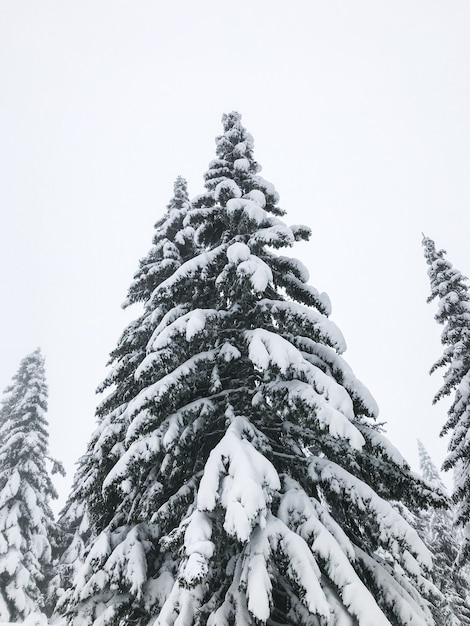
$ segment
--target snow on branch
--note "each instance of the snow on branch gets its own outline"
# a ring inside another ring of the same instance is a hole
[[[203,362],[214,361],[217,355],[217,349],[199,353],[190,358],[171,372],[146,388],[141,391],[129,404],[124,413],[129,418],[135,417],[141,411],[150,403],[157,404],[165,394],[184,384],[184,379],[197,371]],[[140,426],[139,420],[134,419],[130,430],[137,430]],[[143,416],[144,421],[147,418]]]
[[[335,463],[324,458],[312,457],[309,461],[309,472],[312,479],[345,498],[360,511],[366,511],[378,524],[380,531],[380,538],[383,545],[387,545],[393,555],[413,577],[421,569],[421,565],[428,569],[432,568],[432,558],[431,554],[419,537],[417,533],[387,501],[378,496],[374,490],[365,483]],[[417,560],[420,565],[416,565],[415,556]],[[411,551],[406,555],[407,550]]]
[[[285,381],[280,380],[272,383],[268,383],[265,387],[266,394],[273,393],[273,395],[285,395],[288,402],[291,407],[298,409],[300,404],[308,407],[311,411],[306,411],[307,415],[306,419],[312,423],[316,422],[321,429],[327,429],[332,437],[342,439],[346,439],[353,448],[357,450],[361,450],[365,442],[364,438],[353,422],[346,417],[342,411],[330,404],[327,394],[323,395],[315,390],[311,384],[299,380]]]
[[[169,278],[161,282],[155,289],[152,295],[154,297],[172,287],[180,281],[204,270],[217,259],[217,257],[225,252],[226,248],[226,244],[222,244],[211,250],[203,252],[182,264]]]
[[[371,446],[378,450],[400,468],[409,469],[409,464],[394,445],[389,441],[387,437],[374,428],[372,428],[366,424],[358,422],[357,427]]]
[[[280,488],[279,476],[273,466],[248,440],[243,438],[245,423],[242,418],[235,417],[221,440],[209,455],[199,487],[197,501],[198,509],[202,511],[212,511],[217,504],[221,504],[225,510],[224,528],[227,533],[243,542],[247,541],[255,524],[264,525],[272,493]]]
[[[103,481],[103,492],[107,490],[111,485],[120,482],[134,468],[141,464],[148,463],[157,456],[160,452],[169,450],[182,437],[188,421],[188,416],[192,417],[191,427],[195,429],[196,416],[214,409],[212,402],[205,398],[191,402],[180,408],[178,412],[172,414],[165,418],[160,425],[140,437],[136,438],[141,426],[153,418],[150,414],[145,411],[138,415],[129,428],[126,439],[127,448]]]
[[[196,309],[189,312],[182,311],[180,316],[176,317],[177,311],[172,308],[171,315],[165,316],[165,318],[154,332],[148,343],[147,349],[149,353],[135,370],[134,377],[137,380],[151,368],[154,364],[159,362],[167,349],[171,348],[175,338],[183,335],[188,342],[205,329],[208,321],[217,315],[216,309]]]
[[[409,594],[405,588],[405,581],[403,580],[399,583],[391,573],[387,571],[386,567],[378,561],[374,559],[356,546],[355,550],[359,559],[365,566],[372,578],[380,594],[382,594],[387,605],[393,607],[393,611],[397,617],[399,617],[401,623],[411,626],[434,626],[435,623],[429,612],[424,610],[416,601],[412,594],[412,589]],[[367,611],[367,604],[363,610]]]
[[[263,329],[256,329],[252,331],[245,331],[245,336],[249,343],[249,356],[255,366],[264,371],[274,364],[284,376],[289,370],[297,379],[286,381],[279,380],[266,385],[265,390],[281,391],[287,392],[288,400],[293,404],[298,400],[314,409],[313,415],[319,423],[321,428],[327,428],[332,436],[347,438],[356,449],[361,449],[365,442],[362,436],[352,422],[355,418],[351,399],[345,388],[340,385],[332,378],[304,358],[301,352],[291,343],[277,334]]]
[[[313,340],[308,337],[296,337],[295,342],[310,354],[315,355],[324,363],[328,365],[332,374],[337,382],[345,387],[352,398],[358,401],[365,410],[367,415],[371,417],[377,417],[379,413],[379,409],[377,403],[371,393],[367,388],[355,375],[348,363],[333,349],[329,346],[320,343]]]
[[[240,242],[236,242],[227,247],[227,257],[230,263],[237,266],[236,271],[238,275],[244,275],[249,276],[251,284],[255,292],[262,293],[266,290],[267,286],[273,282],[273,275],[270,267],[261,259],[255,255],[251,254],[250,249],[246,244]]]
[[[305,332],[306,336],[313,336],[317,335],[319,340],[324,342],[335,349],[340,354],[346,350],[346,344],[343,335],[336,325],[324,315],[312,309],[297,303],[288,301],[275,301],[267,299],[259,300],[257,305],[261,312],[268,312],[274,317],[280,317],[285,316],[290,317],[296,321],[300,326],[306,328]],[[312,332],[307,332],[310,327]]]
[[[263,586],[265,591],[260,594],[260,584],[268,575],[268,560],[279,560],[280,554],[286,558],[286,576],[294,585],[302,590],[300,594],[302,602],[311,614],[319,616],[324,619],[328,619],[330,615],[330,608],[320,584],[320,570],[304,539],[291,529],[280,519],[268,512],[265,528],[256,528],[246,550],[246,556],[241,578],[241,583],[245,582],[247,591],[248,607],[251,614],[261,621],[266,621],[270,612],[270,587]]]
[[[282,497],[278,513],[280,518],[290,527],[294,526],[294,530],[306,541],[315,557],[322,563],[329,578],[338,591],[344,605],[348,609],[349,613],[359,618],[361,626],[389,626],[389,622],[377,605],[371,594],[359,577],[352,564],[355,560],[355,550],[351,543],[320,503],[309,497],[296,481],[286,477],[285,483],[288,488]],[[334,533],[333,535],[323,521],[325,521]]]

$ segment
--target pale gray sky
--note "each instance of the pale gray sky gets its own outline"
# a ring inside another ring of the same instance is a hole
[[[75,1],[0,0],[0,283],[3,297],[0,312],[0,388],[6,387],[24,355],[40,346],[45,354],[50,391],[49,414],[52,453],[64,460],[69,476],[58,484],[63,504],[75,466],[94,427],[95,388],[103,378],[108,355],[127,321],[136,314],[119,309],[139,259],[150,247],[153,226],[170,199],[176,174],[187,177],[191,197],[203,191],[203,174],[214,155],[214,137],[221,132],[221,114],[236,109],[255,139],[255,156],[263,167],[263,176],[277,187],[288,223],[306,223],[314,232],[310,243],[297,246],[292,253],[307,264],[313,285],[331,295],[333,315],[349,346],[344,357],[378,401],[389,437],[417,470],[416,436],[420,437],[439,465],[447,444],[437,436],[445,417],[445,405],[432,410],[431,399],[441,381],[440,374],[428,377],[429,366],[441,355],[440,329],[433,320],[435,306],[426,304],[429,287],[421,245],[421,231],[434,238],[456,267],[469,274],[470,194],[470,6],[467,0],[443,2],[432,0],[320,0],[156,1],[85,0]]]

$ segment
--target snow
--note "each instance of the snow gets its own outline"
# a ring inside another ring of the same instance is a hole
[[[142,588],[147,579],[147,564],[144,546],[139,535],[139,525],[130,530],[123,541],[121,541],[113,551],[106,563],[106,567],[109,571],[113,571],[115,578],[121,578],[131,593],[135,594],[139,598],[142,593]]]
[[[145,405],[150,402],[155,403],[169,391],[173,387],[184,382],[184,378],[190,374],[197,371],[201,362],[206,361],[213,361],[217,355],[217,350],[211,350],[206,352],[202,352],[192,357],[171,372],[143,390],[129,403],[127,408],[124,413],[129,418],[134,417],[145,408]],[[142,415],[139,420],[135,418],[129,430],[128,436],[132,438],[132,432],[139,429],[142,421],[147,419],[147,415]]]
[[[255,554],[250,560],[250,565],[247,576],[247,586],[248,610],[257,618],[264,622],[270,617],[270,606],[272,586],[268,571],[265,557],[261,554]]]
[[[309,544],[314,556],[318,556],[326,566],[326,570],[330,579],[339,593],[342,603],[352,615],[357,617],[361,626],[389,626],[389,622],[376,604],[370,592],[359,578],[352,564],[356,559],[356,554],[358,550],[343,534],[320,503],[308,497],[295,481],[286,477],[285,481],[288,488],[282,498],[279,510],[279,516],[288,526],[297,525],[297,531]],[[402,609],[402,613],[409,615],[414,612],[409,609]],[[415,603],[410,597],[406,600],[411,601],[413,608]],[[397,583],[393,581],[395,588]]]
[[[211,558],[214,551],[214,544],[210,540],[212,533],[212,524],[208,515],[204,512],[196,510],[192,515],[189,523],[186,529],[185,534],[184,543],[188,556],[195,552],[197,552],[206,558]]]
[[[241,262],[249,259],[251,254],[250,248],[245,244],[241,242],[236,242],[227,247],[227,257],[230,263],[237,264]]]
[[[292,531],[279,519],[269,514],[266,533],[270,535],[273,550],[279,550],[288,558],[287,571],[287,576],[298,583],[305,591],[303,601],[311,613],[320,615],[326,620],[330,615],[329,606],[320,584],[320,571],[316,562],[304,539],[296,533]]]
[[[290,267],[294,268],[295,271],[302,282],[305,283],[309,280],[309,272],[306,266],[299,260],[295,258],[283,256],[279,256],[278,259],[287,263]]]
[[[0,558],[0,563],[2,570],[12,577],[21,563],[21,555],[18,550],[10,549],[8,553],[4,557],[3,554]]]
[[[178,412],[168,416],[157,429],[140,438],[133,440],[138,429],[134,421],[127,433],[127,448],[103,481],[103,490],[108,489],[111,484],[119,483],[127,475],[130,466],[135,466],[142,462],[146,462],[162,450],[169,450],[178,439],[184,436],[184,425],[183,418],[185,414],[199,414],[212,409],[212,403],[205,398],[191,402],[180,408]],[[135,420],[140,424],[152,418],[148,411],[142,411]],[[194,430],[197,426],[197,420],[192,419],[191,426]],[[124,489],[121,483],[120,490]]]
[[[242,192],[238,186],[233,180],[229,179],[225,179],[217,185],[214,192],[214,197],[216,201],[220,201],[222,195],[228,192],[231,198],[239,198],[242,196]],[[242,159],[239,160],[242,161]]]
[[[294,237],[291,228],[281,223],[263,228],[258,228],[254,233],[250,235],[249,243],[253,244],[257,242],[261,242],[269,246],[275,246],[281,241],[288,245],[294,242]]]
[[[244,155],[250,146],[251,149],[253,146],[253,140],[251,137],[251,143],[246,141],[243,141],[236,144],[234,151],[235,152],[240,155]]]
[[[297,339],[301,347],[305,347],[308,352],[319,357],[322,363],[328,364],[335,378],[339,376],[343,385],[347,390],[353,399],[358,399],[366,409],[368,415],[372,417],[377,417],[379,413],[379,409],[377,403],[370,392],[361,381],[358,380],[350,367],[343,358],[334,351],[331,347],[320,344],[307,337],[301,337]],[[384,447],[389,446],[390,458],[398,459],[400,465],[404,462],[400,454],[386,438],[378,434],[377,441],[382,437]]]
[[[273,275],[271,269],[263,260],[256,256],[251,254],[250,248],[245,244],[241,242],[235,242],[228,247],[226,252],[229,262],[237,266],[237,274],[249,276],[253,289],[258,293],[263,293],[267,287],[273,280]]]
[[[245,331],[245,335],[249,342],[249,357],[255,366],[261,370],[267,370],[271,364],[279,368],[280,372],[285,374],[289,368],[297,368],[303,365],[307,365],[301,354],[291,343],[275,333],[259,328],[252,331]]]
[[[246,158],[239,158],[234,161],[234,166],[235,170],[248,172],[250,168],[250,161]]]
[[[431,626],[435,624],[429,613],[427,615],[423,610],[405,590],[386,569],[359,548],[356,548],[358,556],[372,575],[376,583],[388,604],[394,607],[394,611],[399,617],[402,622],[411,626]],[[368,615],[368,604],[363,604],[362,614]]]
[[[273,217],[269,216],[266,211],[260,207],[258,203],[248,199],[234,198],[228,200],[226,206],[226,210],[229,215],[241,210],[242,210],[248,219],[254,221],[256,225],[260,225],[268,220],[272,221]]]
[[[177,305],[167,311],[153,332],[151,337],[148,342],[147,347],[148,351],[152,349],[153,343],[154,341],[164,329],[172,324],[172,323],[183,315],[187,313],[187,307],[181,305]]]
[[[252,201],[262,208],[266,208],[266,199],[265,195],[262,191],[258,190],[254,189],[256,190],[252,190],[244,195],[243,197]]]
[[[271,200],[274,204],[278,203],[280,198],[273,184],[269,182],[262,177],[258,175],[253,177],[259,187],[264,190],[265,194],[269,196]]]
[[[195,309],[187,312],[181,307],[175,307],[165,317],[154,332],[148,343],[148,351],[157,352],[171,345],[175,336],[184,334],[188,342],[192,340],[197,334],[203,331],[206,326],[207,319],[218,313],[213,309]],[[135,377],[138,378],[152,363],[153,359],[158,358],[158,354],[154,356],[150,353],[147,357],[136,370]]]
[[[182,280],[200,272],[216,260],[218,256],[226,251],[226,244],[222,244],[207,252],[204,252],[192,258],[184,263],[168,278],[160,283],[155,289],[151,297],[158,297],[159,294],[172,287],[181,280]]]
[[[23,626],[48,626],[48,621],[45,615],[41,613],[30,613],[23,622],[0,622],[0,626],[11,626],[14,624],[18,625],[19,624],[23,624]]]
[[[375,429],[370,427],[365,424],[358,424],[358,428],[364,435],[372,446],[380,449],[383,454],[399,467],[407,468],[408,464],[407,462],[398,450],[388,439],[388,438]]]
[[[347,439],[354,448],[358,450],[362,449],[365,441],[363,436],[352,422],[354,415],[351,398],[343,387],[319,368],[314,366],[302,357],[302,353],[288,341],[277,334],[263,329],[256,329],[252,331],[244,331],[249,345],[249,356],[254,365],[262,371],[266,370],[272,365],[278,368],[283,375],[290,369],[296,378],[292,380],[277,380],[265,387],[274,391],[287,391],[289,402],[301,401],[314,409],[312,417],[317,420],[322,428],[327,428],[332,436]]]
[[[20,486],[21,479],[18,470],[13,470],[7,481],[6,485],[0,493],[0,508],[3,508],[7,502],[14,498],[17,494]]]
[[[197,498],[198,510],[211,512],[220,501],[225,510],[224,528],[229,535],[234,536],[246,543],[255,524],[264,524],[271,499],[271,493],[281,487],[279,477],[273,465],[248,441],[242,437],[245,423],[242,418],[234,417],[224,436],[211,452],[205,466],[204,473],[200,483]]]
[[[327,484],[329,489],[347,498],[348,501],[360,511],[367,511],[378,522],[382,544],[387,545],[394,556],[406,570],[410,565],[411,554],[404,559],[403,554],[406,545],[414,556],[412,560],[416,560],[427,568],[432,569],[432,557],[430,552],[419,537],[417,533],[387,501],[381,498],[366,484],[335,463],[324,458],[312,457],[310,461],[310,475],[315,482]],[[415,567],[413,563],[410,573],[415,574]]]
[[[319,334],[319,339],[323,340],[328,345],[335,348],[339,355],[346,350],[346,343],[342,334],[338,327],[324,315],[312,309],[300,304],[293,302],[287,302],[275,301],[268,299],[258,301],[258,305],[262,311],[268,311],[274,316],[281,314],[285,314],[290,315],[297,320],[301,324],[313,325],[314,333],[310,333],[306,330],[305,334],[308,336],[315,333]]]
[[[212,557],[215,547],[211,540],[212,532],[212,524],[208,514],[197,509],[191,516],[185,532],[184,541],[185,549],[188,559],[185,565],[183,574],[186,581],[190,586],[203,580],[207,574],[208,570],[208,560]]]
[[[241,358],[241,352],[234,346],[229,342],[227,340],[220,349],[219,354],[227,362]]]
[[[246,275],[250,277],[250,281],[255,292],[259,293],[263,293],[269,285],[273,281],[273,277],[271,269],[264,261],[254,255],[250,255],[249,259],[239,264],[237,268],[237,274]]]
[[[189,314],[187,319],[185,336],[187,341],[191,341],[197,334],[204,330],[208,316],[212,315],[216,313],[213,309],[208,312],[200,309],[196,309]]]

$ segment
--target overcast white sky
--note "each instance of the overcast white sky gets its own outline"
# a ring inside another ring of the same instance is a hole
[[[441,355],[440,329],[434,321],[435,306],[425,304],[429,290],[420,232],[433,237],[459,270],[470,275],[470,73],[470,5],[467,0],[340,0],[149,1],[93,0],[0,0],[0,352],[0,389],[7,387],[23,356],[40,346],[45,354],[50,391],[49,414],[52,453],[63,460],[70,476],[57,482],[63,505],[77,461],[94,429],[95,389],[104,376],[107,359],[127,321],[137,314],[119,308],[140,258],[149,250],[154,224],[166,207],[178,173],[188,178],[190,197],[203,191],[203,174],[214,155],[214,139],[221,131],[221,113],[238,110],[255,140],[255,156],[263,167],[263,176],[277,187],[288,223],[306,223],[314,232],[309,244],[299,244],[292,252],[308,266],[313,286],[331,295],[333,315],[349,346],[345,358],[378,401],[389,437],[417,470],[416,437],[420,437],[439,465],[447,445],[438,435],[447,407],[431,408],[431,400],[441,381],[441,375],[427,376],[430,365]]]

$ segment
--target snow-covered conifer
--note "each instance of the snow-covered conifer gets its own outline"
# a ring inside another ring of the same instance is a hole
[[[253,141],[237,113],[223,116],[224,133],[217,139],[217,154],[205,177],[205,192],[194,200],[184,223],[194,229],[199,249],[156,286],[145,306],[157,318],[143,359],[128,361],[127,380],[115,381],[129,391],[118,413],[126,431],[108,472],[94,488],[102,497],[102,509],[91,516],[97,535],[75,584],[74,596],[67,613],[74,625],[131,623],[148,624],[154,615],[156,626],[219,626],[261,624],[392,626],[435,624],[427,600],[438,593],[426,574],[431,566],[431,553],[390,502],[397,499],[413,506],[442,505],[446,499],[410,472],[408,465],[376,424],[377,405],[340,355],[346,346],[340,330],[329,319],[330,299],[308,284],[308,272],[300,261],[277,252],[310,235],[307,227],[285,225],[275,188],[259,175],[260,168],[253,157]],[[100,411],[105,421],[117,407],[106,403]],[[106,447],[97,441],[94,456],[99,462]]]
[[[57,533],[50,505],[51,498],[57,498],[46,464],[49,458],[48,443],[48,424],[45,416],[47,408],[47,390],[43,357],[38,349],[22,360],[10,386],[6,388],[0,407],[0,621],[22,621],[31,613],[44,610],[47,605],[48,584],[51,574],[52,552],[56,542]],[[61,465],[54,461],[54,468],[61,471]]]
[[[436,250],[434,240],[424,236],[423,243],[432,293],[427,302],[438,299],[438,310],[435,316],[436,321],[444,326],[441,336],[441,341],[444,346],[443,354],[432,367],[431,373],[441,367],[445,368],[443,384],[435,396],[434,403],[446,396],[451,396],[451,404],[448,410],[448,418],[442,429],[441,435],[449,433],[448,453],[443,465],[444,470],[454,469],[454,482],[455,486],[453,497],[456,507],[455,523],[463,529],[463,544],[459,557],[459,561],[470,563],[470,295],[466,278],[446,259],[444,250]]]
[[[434,564],[434,578],[442,594],[442,603],[437,605],[434,609],[434,615],[439,626],[470,626],[469,584],[462,570],[456,562],[460,544],[460,536],[453,526],[453,515],[451,510],[431,508],[420,512],[419,519],[419,529],[426,544],[433,554]],[[421,441],[418,441],[419,460],[421,473],[424,479],[436,485],[441,491],[447,492],[439,473],[430,456]]]
[[[424,479],[437,485],[443,492],[447,491],[440,474],[431,457],[422,442],[419,440],[417,441],[418,449],[420,472]],[[448,509],[442,512],[451,519],[451,515]]]

